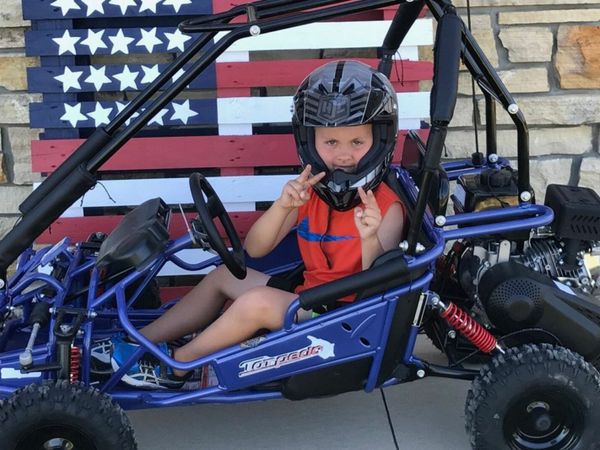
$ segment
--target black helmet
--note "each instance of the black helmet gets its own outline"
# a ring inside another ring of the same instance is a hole
[[[395,146],[398,126],[396,93],[387,77],[363,63],[352,61],[334,61],[326,64],[314,70],[300,85],[294,97],[294,108],[292,123],[297,149],[302,166],[311,165],[313,175],[325,170],[326,176],[313,187],[317,193],[324,201],[337,210],[347,210],[357,205],[360,201],[357,190],[361,186],[366,190],[374,189],[382,180],[390,163]],[[318,154],[315,145],[314,127],[343,127],[360,125],[372,123],[373,145],[359,162],[355,172],[349,173],[339,169],[330,172]]]

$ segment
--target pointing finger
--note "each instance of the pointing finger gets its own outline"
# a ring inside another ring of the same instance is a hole
[[[367,196],[367,195],[362,187],[359,187],[358,190],[359,195],[361,200],[363,204],[367,205],[369,200]]]

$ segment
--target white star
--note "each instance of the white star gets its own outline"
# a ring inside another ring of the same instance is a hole
[[[86,15],[89,16],[95,12],[99,12],[100,14],[104,14],[104,10],[103,3],[107,0],[80,0],[87,6],[87,10]]]
[[[187,100],[181,104],[173,103],[172,104],[174,111],[173,115],[170,118],[171,121],[177,120],[181,120],[183,124],[187,124],[189,119],[190,118],[198,115],[198,113],[190,109],[190,104],[189,100]]]
[[[126,11],[129,6],[135,6],[135,0],[110,0],[109,3],[110,4],[120,7],[122,15],[125,15]]]
[[[144,12],[142,11],[148,10],[153,11],[151,12],[156,13],[156,9],[157,5],[161,0],[142,0],[142,2],[140,6],[139,12]]]
[[[121,113],[129,103],[125,103],[125,104],[118,102],[116,102],[118,113]],[[139,112],[135,112],[125,123],[127,125],[129,125],[132,120],[139,116]]]
[[[168,111],[168,109],[162,109],[149,121],[148,125],[151,125],[152,123],[156,123],[162,126],[164,125],[163,118],[163,117]]]
[[[59,119],[62,121],[66,121],[70,122],[71,126],[75,129],[78,121],[83,121],[87,120],[87,117],[81,113],[81,104],[78,103],[72,106],[68,104],[64,104],[65,108],[65,114]]]
[[[69,30],[65,30],[63,36],[59,38],[55,38],[51,39],[59,46],[59,55],[62,55],[63,53],[70,52],[73,54],[76,54],[75,45],[80,39],[80,37],[70,36]]]
[[[125,54],[129,53],[128,45],[135,39],[125,36],[121,28],[115,36],[109,36],[109,38],[113,44],[113,47],[110,54],[114,54],[120,51]]]
[[[85,82],[92,84],[95,86],[96,91],[100,91],[103,85],[111,82],[111,80],[105,75],[106,69],[105,65],[97,69],[90,65],[90,73],[89,77],[85,79]]]
[[[86,39],[81,42],[81,45],[85,45],[89,47],[91,55],[95,54],[98,48],[108,48],[104,41],[102,39],[105,30],[101,30],[97,32],[95,32],[88,28],[88,35]]]
[[[172,81],[173,83],[177,81],[181,76],[185,74],[185,70],[183,69],[181,69],[172,76]]]
[[[74,0],[57,0],[50,4],[50,5],[60,8],[63,16],[67,14],[70,9],[79,10],[80,8],[75,2]]]
[[[103,108],[99,102],[96,102],[95,110],[87,114],[87,116],[93,119],[95,123],[95,128],[102,124],[106,124],[110,122],[109,116],[114,108]]]
[[[142,84],[150,83],[156,79],[160,74],[158,67],[158,64],[155,65],[151,67],[141,66],[143,67],[141,67],[144,72],[144,76],[141,81]]]
[[[62,75],[56,76],[53,78],[62,83],[63,87],[63,92],[67,92],[71,88],[80,90],[81,86],[78,80],[83,73],[82,71],[75,72],[71,71],[69,67],[65,66],[64,70]]]
[[[159,45],[163,43],[161,39],[157,38],[156,33],[157,28],[156,27],[148,31],[141,29],[142,37],[136,44],[136,46],[143,46],[147,48],[148,53],[152,53],[154,46]]]
[[[182,5],[186,4],[190,4],[193,2],[190,0],[165,0],[163,4],[166,5],[170,5],[174,8],[176,13],[178,13]]]
[[[169,42],[167,49],[168,50],[179,47],[180,51],[184,51],[184,43],[192,38],[190,35],[185,35],[178,29],[173,33],[164,33],[167,38]]]
[[[114,79],[115,78],[120,81],[120,90],[123,91],[127,88],[130,87],[137,90],[137,85],[135,80],[140,72],[131,72],[126,64],[122,72],[114,75]]]

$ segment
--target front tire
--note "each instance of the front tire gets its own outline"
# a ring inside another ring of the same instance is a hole
[[[134,450],[138,447],[135,442],[133,430],[123,410],[106,395],[93,388],[78,384],[70,384],[65,380],[30,385],[17,391],[11,398],[0,404],[0,422],[1,448],[8,450],[40,450],[49,449],[96,450],[113,449]]]
[[[480,373],[473,382],[468,394],[465,408],[467,432],[473,448],[479,450],[511,449],[518,450],[540,449],[549,450],[585,450],[600,449],[600,374],[579,355],[565,348],[548,344],[528,345],[507,349],[506,354],[497,356],[481,369]]]

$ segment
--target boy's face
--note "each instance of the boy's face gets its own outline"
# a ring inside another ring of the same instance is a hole
[[[315,128],[315,146],[319,155],[330,171],[339,169],[349,172],[354,172],[361,158],[366,154],[373,144],[372,124],[364,124],[364,125],[345,127],[325,127]]]

